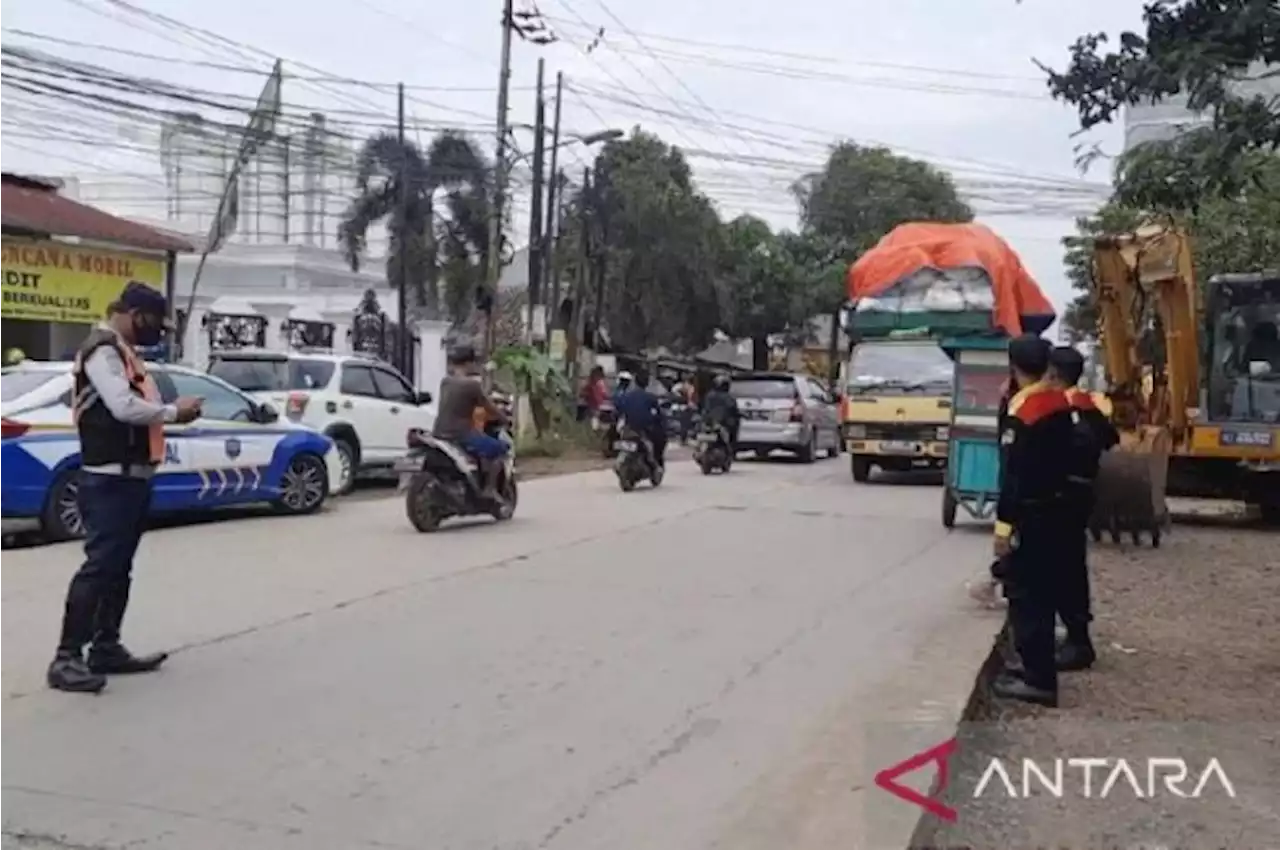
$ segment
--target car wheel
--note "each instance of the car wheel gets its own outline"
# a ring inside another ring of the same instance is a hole
[[[334,495],[345,495],[353,490],[356,478],[357,454],[353,445],[345,439],[335,439],[334,443],[339,457],[340,469],[340,483]]]
[[[942,506],[942,523],[945,528],[950,529],[954,528],[957,512],[958,504],[955,496],[949,487],[944,488]]]
[[[77,468],[63,472],[55,481],[49,493],[42,521],[42,529],[45,538],[52,542],[83,538],[85,534],[85,527],[78,500],[80,477],[80,472]]]
[[[868,481],[872,463],[868,458],[855,455],[851,455],[851,471],[853,479],[857,482],[864,483]]]
[[[798,456],[801,462],[807,464],[815,462],[817,452],[817,430],[815,429],[811,434],[808,443],[799,451]]]
[[[313,513],[320,508],[328,495],[328,474],[324,462],[319,456],[308,453],[300,453],[291,459],[282,476],[280,487],[281,493],[276,505],[283,512],[296,515]]]

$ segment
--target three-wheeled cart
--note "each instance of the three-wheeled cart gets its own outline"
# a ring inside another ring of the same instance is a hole
[[[999,494],[1000,468],[1000,448],[998,444],[998,422],[1000,403],[1009,373],[1007,348],[1008,338],[1001,334],[946,337],[938,342],[955,363],[951,415],[948,433],[948,459],[943,491],[942,522],[947,529],[954,527],[958,508],[962,508],[975,520],[987,520],[994,515]]]

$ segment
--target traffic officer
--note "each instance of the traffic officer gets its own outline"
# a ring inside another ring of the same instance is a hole
[[[1008,350],[1017,390],[1009,401],[1007,421],[1000,437],[1003,459],[993,547],[1009,604],[1009,620],[1022,669],[1022,675],[1000,675],[993,686],[996,695],[1051,706],[1057,706],[1057,673],[1055,659],[1055,615],[1063,565],[1065,539],[1071,532],[1073,519],[1063,513],[1070,464],[1065,449],[1072,437],[1072,417],[1066,394],[1045,382],[1052,346],[1032,334],[1011,339]]]
[[[1082,670],[1092,666],[1097,656],[1090,637],[1091,605],[1087,560],[1087,529],[1094,502],[1094,486],[1102,453],[1109,450],[1119,442],[1118,433],[1106,416],[1101,413],[1089,393],[1077,387],[1084,370],[1084,357],[1072,346],[1060,346],[1051,352],[1050,373],[1053,385],[1064,391],[1074,415],[1073,466],[1069,489],[1071,510],[1075,526],[1070,542],[1070,557],[1064,561],[1066,566],[1060,591],[1058,613],[1066,629],[1066,641],[1057,649],[1057,666],[1060,671]]]
[[[120,642],[120,632],[129,597],[133,561],[144,527],[155,469],[164,459],[164,424],[189,422],[200,416],[202,400],[185,396],[168,405],[162,403],[155,383],[134,347],[156,345],[163,336],[167,304],[162,294],[147,285],[131,281],[109,307],[105,321],[95,327],[77,351],[74,361],[73,409],[79,436],[82,468],[78,497],[86,532],[84,563],[69,583],[59,647],[46,675],[49,686],[64,691],[97,693],[105,686],[105,675],[147,672],[157,669],[167,658],[165,652],[135,657]]]

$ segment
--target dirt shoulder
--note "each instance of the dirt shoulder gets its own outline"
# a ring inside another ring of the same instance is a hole
[[[1159,549],[1098,545],[1091,552],[1097,646],[1101,657],[1094,670],[1063,676],[1060,708],[1053,711],[983,702],[973,722],[962,728],[946,796],[959,815],[953,824],[930,818],[923,824],[914,846],[1008,850],[1041,847],[1076,850],[1112,848],[1229,848],[1233,850],[1280,849],[1280,559],[1280,532],[1254,529],[1176,526]],[[1083,791],[1083,768],[1065,765],[1065,789],[1060,799],[1032,779],[1028,798],[1021,782],[1025,757],[1047,770],[1066,757],[1107,757],[1113,763],[1096,771],[1091,799]],[[1215,758],[1229,780],[1234,796],[1214,776],[1192,800],[1165,791],[1163,767],[1151,783],[1149,758],[1183,757],[1191,776],[1182,788],[1190,793]],[[973,793],[994,756],[1010,767],[1015,795],[992,784],[980,796]],[[1100,788],[1122,757],[1138,775],[1137,789],[1123,775],[1103,800]]]

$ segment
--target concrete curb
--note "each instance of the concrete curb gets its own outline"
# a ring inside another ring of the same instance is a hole
[[[985,714],[992,704],[993,699],[990,686],[1003,667],[1004,661],[1003,649],[1011,639],[1007,618],[995,637],[989,653],[976,674],[973,687],[962,710],[957,726]],[[922,813],[918,819],[905,850],[943,850],[928,843],[937,825],[933,816]],[[936,780],[930,791],[931,796],[940,790]]]

